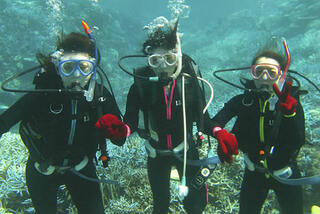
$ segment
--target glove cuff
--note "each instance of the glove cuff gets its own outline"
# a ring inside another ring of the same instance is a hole
[[[289,118],[294,117],[296,114],[296,112],[291,113],[293,114],[287,115],[283,115],[284,117]]]
[[[127,128],[126,137],[129,137],[131,133],[131,131],[130,127],[126,124],[125,123],[126,130]]]
[[[222,130],[222,128],[217,126],[215,127],[213,127],[212,134],[213,132],[213,137],[216,137],[217,132],[221,130]]]

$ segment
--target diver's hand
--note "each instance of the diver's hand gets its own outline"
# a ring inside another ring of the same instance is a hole
[[[290,89],[292,85],[292,83],[293,82],[289,81],[285,84],[283,92],[280,91],[276,83],[273,84],[273,88],[275,92],[279,99],[278,106],[278,107],[283,114],[286,115],[292,115],[295,113],[297,105],[297,100],[290,95]]]
[[[104,133],[106,138],[113,140],[115,140],[127,137],[130,135],[130,130],[129,126],[124,123],[120,120],[114,115],[110,114],[105,114],[95,123],[96,128],[103,130]]]
[[[218,154],[219,158],[222,163],[225,162],[232,163],[233,158],[232,155],[238,155],[238,144],[236,139],[234,135],[228,132],[224,129],[222,129],[219,127],[214,127],[213,130],[213,135],[218,141]]]

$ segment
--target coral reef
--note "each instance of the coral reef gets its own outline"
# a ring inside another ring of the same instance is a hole
[[[147,179],[146,158],[143,141],[134,135],[126,143],[123,147],[118,147],[111,144],[108,145],[111,158],[110,163],[108,168],[104,168],[98,164],[97,169],[98,175],[108,179],[118,180],[121,184],[117,185],[105,184],[101,185],[106,213],[120,214],[127,213],[152,213],[152,193]],[[25,181],[24,169],[27,158],[27,151],[17,134],[11,133],[7,133],[0,139],[0,160],[1,164],[0,171],[0,185],[1,193],[0,198],[1,206],[0,213],[33,213],[32,203],[29,197]],[[204,213],[215,213],[219,214],[232,213],[238,213],[239,207],[238,201],[244,166],[242,158],[242,154],[235,157],[233,165],[226,164],[218,165],[207,182],[209,193],[209,202]],[[314,146],[305,145],[299,155],[298,163],[305,176],[313,175],[320,172],[320,158]],[[72,214],[76,213],[76,208],[72,203],[65,186],[61,186],[58,195],[58,213],[67,213]],[[170,213],[185,213],[177,192],[179,181],[171,180],[171,190]],[[305,186],[306,209],[319,198],[319,186]],[[278,213],[278,205],[275,199],[275,194],[271,191],[263,207],[263,213],[274,214]],[[203,146],[200,150],[200,157],[205,158],[207,146]]]

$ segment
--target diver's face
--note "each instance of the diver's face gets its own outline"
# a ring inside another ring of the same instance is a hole
[[[256,66],[257,78],[254,78],[254,83],[257,89],[265,90],[271,92],[273,92],[273,84],[278,82],[282,72],[280,68],[280,64],[274,59],[265,57],[262,57],[257,59],[255,66]],[[252,70],[253,74],[254,70]]]
[[[93,59],[89,57],[88,53],[66,53],[60,58],[58,68],[59,75],[60,75],[63,82],[64,87],[68,89],[79,90],[84,90],[85,87],[92,76],[94,72],[95,67],[95,63]]]
[[[150,66],[157,76],[161,76],[165,74],[169,77],[173,75],[177,67],[177,63],[179,59],[176,49],[172,49],[170,50],[162,48],[158,48],[154,50],[154,51],[148,58],[149,67]]]

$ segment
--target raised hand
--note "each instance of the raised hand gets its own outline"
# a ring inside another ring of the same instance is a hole
[[[287,81],[284,87],[284,88],[283,92],[280,91],[276,83],[273,84],[273,88],[275,92],[279,99],[278,106],[278,107],[283,114],[286,115],[292,115],[295,113],[297,105],[297,100],[290,95],[290,89],[292,85],[292,83],[291,81]]]

